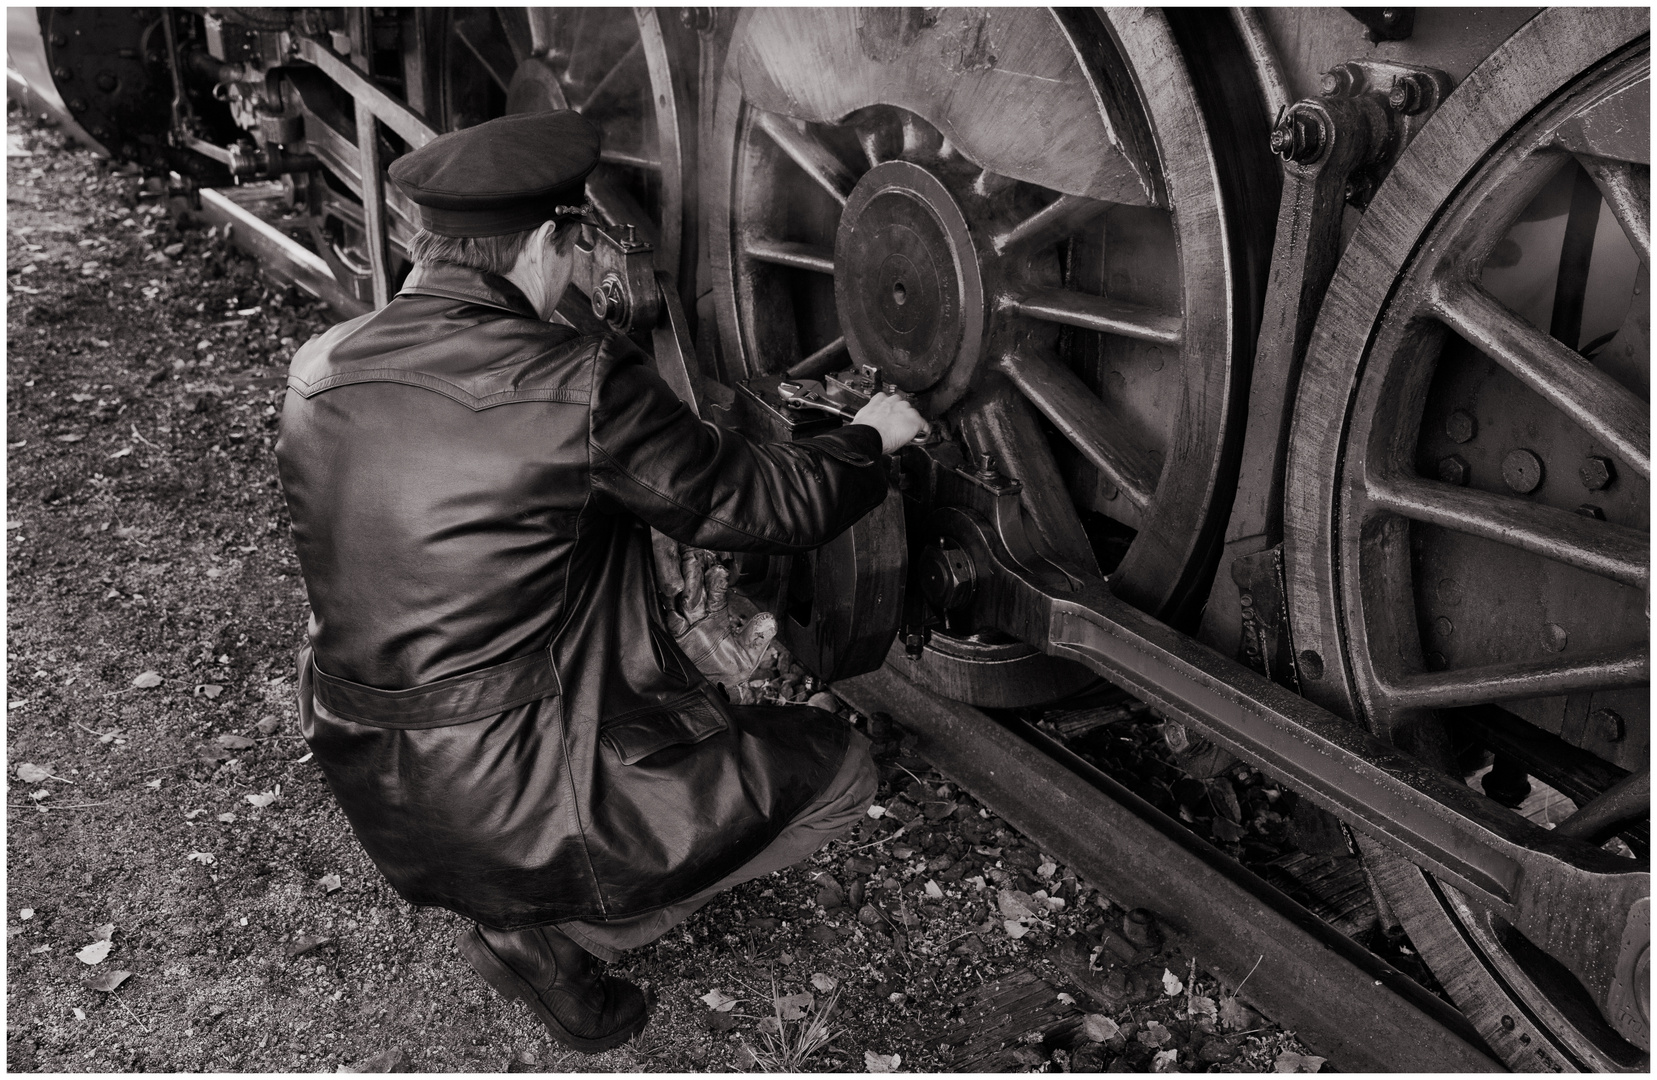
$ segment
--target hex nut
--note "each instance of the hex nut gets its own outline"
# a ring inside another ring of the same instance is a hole
[[[1438,465],[1438,473],[1440,480],[1446,483],[1458,486],[1465,486],[1468,482],[1470,470],[1466,461],[1458,455],[1451,454],[1441,459]]]
[[[960,548],[935,545],[926,548],[921,554],[919,569],[919,583],[922,594],[933,607],[946,613],[956,611],[971,601],[975,584],[975,570],[970,556]]]
[[[1509,452],[1503,459],[1501,468],[1504,481],[1511,490],[1519,494],[1529,494],[1539,487],[1543,478],[1543,463],[1536,454],[1526,449],[1516,449]]]
[[[1590,716],[1590,731],[1609,742],[1619,742],[1626,736],[1626,725],[1620,714],[1614,710],[1602,708],[1594,711]]]
[[[1608,487],[1615,479],[1615,469],[1611,460],[1605,457],[1589,456],[1584,461],[1580,470],[1580,475],[1583,486],[1590,491],[1601,491]]]
[[[1472,440],[1477,435],[1478,427],[1476,419],[1469,411],[1457,409],[1450,413],[1446,421],[1446,433],[1451,440],[1459,444],[1463,444]]]

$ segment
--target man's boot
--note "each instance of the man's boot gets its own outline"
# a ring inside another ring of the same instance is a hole
[[[546,926],[517,931],[497,931],[479,925],[462,934],[457,943],[463,958],[504,997],[521,999],[535,1011],[558,1041],[587,1054],[614,1048],[644,1027],[648,1019],[648,1006],[642,991],[628,980],[598,974],[596,958],[554,927]]]

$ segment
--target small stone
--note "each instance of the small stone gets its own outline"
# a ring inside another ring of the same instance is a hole
[[[877,927],[883,924],[884,920],[878,910],[872,904],[865,904],[859,909],[857,917],[859,922],[869,927]]]

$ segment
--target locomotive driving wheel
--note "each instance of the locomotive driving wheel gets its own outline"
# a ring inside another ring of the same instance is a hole
[[[1213,60],[1195,84],[1181,54],[1177,17],[1150,12],[1024,9],[761,9],[741,15],[729,46],[704,167],[709,250],[725,375],[733,380],[875,368],[945,431],[945,452],[1021,482],[1021,506],[1056,559],[1085,573],[1107,573],[1116,592],[1145,609],[1178,620],[1203,590],[1235,439],[1235,409],[1258,309],[1265,239],[1235,223],[1268,219],[1277,194],[1263,154],[1223,156],[1225,145],[1265,147],[1263,125],[1252,144],[1229,126],[1255,123],[1261,110],[1236,103],[1255,91],[1238,42],[1203,42]],[[986,628],[938,625],[893,647],[890,661],[908,677],[954,699],[992,707],[1032,704],[1074,691],[1092,676]],[[912,544],[936,543],[927,521],[909,521]]]
[[[1631,858],[1649,859],[1649,392],[1649,30],[1644,13],[1555,8],[1535,17],[1471,74],[1419,134],[1369,207],[1327,294],[1299,388],[1287,474],[1285,555],[1294,646],[1306,694],[1459,778],[1494,758],[1481,787],[1496,800]],[[1629,962],[1597,1000],[1556,961],[1496,916],[1410,864],[1368,851],[1382,893],[1437,978],[1507,1064],[1521,1070],[1646,1069],[1649,1063],[1649,951],[1624,946]],[[1595,896],[1558,896],[1563,909],[1601,903]]]

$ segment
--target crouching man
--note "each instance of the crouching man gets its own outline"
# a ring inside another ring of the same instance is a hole
[[[643,993],[595,964],[654,940],[725,888],[795,863],[852,825],[877,785],[865,739],[835,717],[814,708],[728,705],[664,629],[653,589],[650,527],[693,547],[767,553],[805,552],[842,532],[887,496],[882,459],[925,426],[903,400],[878,394],[846,428],[798,443],[761,445],[698,420],[621,335],[584,336],[549,321],[571,278],[584,180],[598,161],[599,131],[573,111],[507,117],[441,137],[394,162],[390,176],[420,209],[411,276],[386,308],[336,326],[299,349],[292,362],[276,454],[312,613],[298,687],[303,732],[364,849],[406,900],[449,908],[476,923],[458,942],[462,955],[499,993],[525,1001],[563,1044],[591,1053],[619,1045],[647,1022]]]

